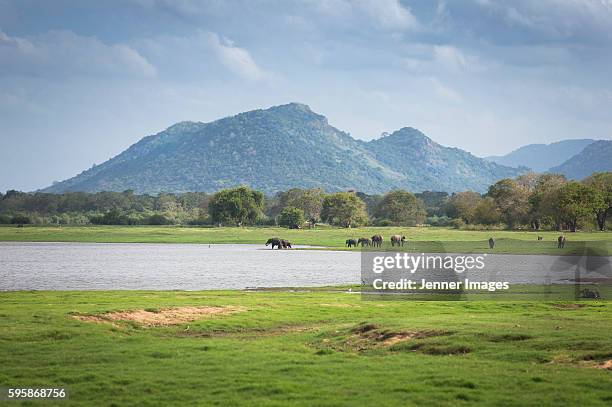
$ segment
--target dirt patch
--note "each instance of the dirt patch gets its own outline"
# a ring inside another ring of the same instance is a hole
[[[320,306],[328,307],[345,308],[352,308],[359,307],[358,305],[342,303],[321,303]]]
[[[126,311],[112,312],[94,315],[75,315],[74,318],[85,322],[107,323],[124,322],[132,322],[142,326],[150,327],[176,325],[200,319],[204,319],[212,316],[225,315],[245,311],[243,307],[220,307],[206,306],[198,307],[194,306],[192,307],[184,307],[157,309],[146,309]]]
[[[493,335],[489,337],[489,341],[494,342],[503,342],[524,341],[532,338],[532,336],[525,334],[519,334],[509,333],[507,334]]]
[[[319,346],[326,349],[331,349],[339,351],[355,351],[359,352],[369,350],[382,348],[385,349],[391,349],[399,344],[413,340],[450,334],[449,332],[436,330],[398,330],[384,329],[375,324],[369,323],[363,323],[343,332],[337,331],[333,334],[329,334],[319,342]]]
[[[551,305],[555,308],[565,310],[571,310],[580,309],[586,307],[586,304],[572,303],[559,303]]]
[[[612,359],[610,359],[596,366],[598,368],[602,369],[611,370],[612,372]]]

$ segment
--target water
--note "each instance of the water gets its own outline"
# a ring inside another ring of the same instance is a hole
[[[0,290],[83,290],[116,289],[165,290],[243,289],[250,287],[296,287],[356,284],[361,282],[361,252],[310,250],[271,250],[262,245],[182,244],[34,243],[0,242]],[[576,264],[587,265],[579,276],[610,277],[610,257],[588,258],[572,256],[512,255],[488,255],[486,262],[487,268],[481,272],[471,272],[469,277],[516,283],[567,283],[576,277]]]
[[[262,245],[187,244],[19,243],[0,243],[0,290],[61,290],[116,289],[166,290],[239,289],[250,287],[320,286],[351,283],[359,284],[360,258],[358,253],[305,250],[271,250]]]

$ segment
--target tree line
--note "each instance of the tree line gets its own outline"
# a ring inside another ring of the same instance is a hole
[[[567,180],[562,175],[528,173],[513,179],[503,179],[490,186],[485,194],[469,191],[453,193],[427,191],[415,194],[402,190],[395,190],[382,195],[372,195],[354,191],[327,193],[321,189],[290,189],[270,197],[244,186],[222,190],[213,194],[196,192],[174,194],[138,195],[132,191],[91,193],[75,192],[56,194],[9,191],[5,194],[0,193],[0,223],[142,225],[164,225],[168,224],[236,226],[251,225],[278,225],[291,228],[312,227],[321,222],[342,227],[353,227],[365,225],[392,226],[411,226],[423,224],[461,228],[523,228],[553,230],[587,228],[605,229],[612,211],[612,172],[594,174],[580,182]]]

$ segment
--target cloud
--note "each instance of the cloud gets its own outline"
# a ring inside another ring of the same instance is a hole
[[[419,24],[416,18],[412,13],[410,9],[402,5],[399,0],[311,0],[306,4],[311,4],[315,10],[322,14],[337,20],[348,20],[361,18],[374,23],[374,25],[385,30],[400,31],[415,29],[419,28]]]
[[[398,0],[357,0],[354,6],[366,13],[377,22],[377,24],[384,28],[394,30],[401,30],[416,29],[419,25],[417,20],[408,7],[404,7]]]
[[[257,81],[265,77],[265,73],[259,67],[246,49],[235,46],[233,42],[226,38],[221,38],[215,33],[209,31],[204,34],[208,44],[212,48],[220,62],[227,68],[235,74],[245,79]]]
[[[71,76],[103,76],[107,75],[122,76],[134,76],[147,78],[156,77],[156,69],[141,55],[137,51],[125,44],[107,44],[94,37],[81,36],[69,31],[52,31],[44,34],[31,37],[22,37],[10,36],[0,30],[0,73],[5,74],[40,76],[46,77]]]

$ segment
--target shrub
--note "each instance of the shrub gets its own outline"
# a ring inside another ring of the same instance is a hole
[[[164,215],[160,214],[154,214],[147,218],[146,223],[149,225],[167,225],[172,224],[172,221],[165,217]]]
[[[31,224],[32,222],[31,218],[29,216],[21,214],[19,214],[13,216],[10,222],[12,224]]]
[[[298,208],[289,206],[284,208],[281,212],[279,220],[279,225],[293,229],[299,228],[304,222],[304,211]]]
[[[458,229],[464,228],[466,224],[463,220],[463,219],[458,218],[456,219],[452,219],[450,222],[450,224],[453,228]]]

